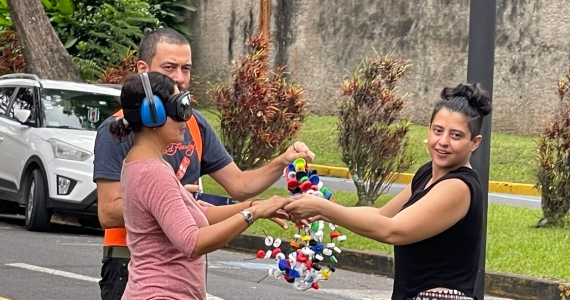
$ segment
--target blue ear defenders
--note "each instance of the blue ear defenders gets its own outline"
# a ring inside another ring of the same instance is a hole
[[[153,95],[149,78],[147,73],[141,73],[140,75],[146,96],[143,100],[140,109],[140,115],[143,126],[150,128],[159,127],[164,125],[167,119],[166,111],[161,99],[157,96]]]

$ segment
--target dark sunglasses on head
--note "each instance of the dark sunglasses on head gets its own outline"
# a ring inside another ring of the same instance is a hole
[[[166,115],[171,117],[175,120],[179,122],[184,122],[189,120],[192,115],[191,95],[188,91],[184,91],[170,97],[167,102],[164,106],[165,106]]]

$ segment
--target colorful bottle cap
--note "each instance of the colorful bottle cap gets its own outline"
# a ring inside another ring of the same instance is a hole
[[[325,247],[330,248],[334,248],[335,247],[335,243],[327,243],[327,246]]]
[[[333,250],[338,253],[341,253],[341,249],[338,247],[334,247]]]
[[[323,249],[322,253],[327,256],[331,256],[332,254],[332,250],[328,248],[324,248],[326,249]]]
[[[288,190],[292,191],[296,189],[298,186],[299,188],[299,182],[297,180],[293,179],[294,180],[288,180],[287,182],[287,186]]]
[[[337,239],[340,241],[343,241],[347,239],[346,235],[341,235],[340,237],[339,235]]]
[[[334,255],[331,255],[330,257],[330,261],[333,263],[338,263],[338,261]]]
[[[315,191],[314,194],[316,196],[320,198],[323,198],[323,194],[319,191]]]
[[[263,250],[258,250],[256,257],[260,259],[264,258],[265,254],[265,251]]]
[[[272,253],[272,252],[273,251],[269,250],[265,253],[265,257],[263,258],[267,259],[271,257]]]
[[[317,221],[315,221],[311,223],[310,230],[313,231],[318,231],[319,229],[319,222]]]
[[[293,164],[295,164],[295,166],[302,166],[304,168],[306,165],[307,164],[305,159],[302,158],[298,158],[294,160]]]
[[[276,238],[273,243],[273,246],[277,248],[280,247],[281,243],[282,243],[281,239],[277,238]]]
[[[271,236],[267,236],[265,239],[265,242],[266,246],[271,246],[273,243],[273,238]]]
[[[336,225],[332,223],[329,223],[329,228],[334,231],[336,229]]]
[[[330,237],[334,239],[335,238],[339,237],[340,235],[341,234],[337,231],[334,231],[330,233]]]
[[[305,181],[300,184],[300,187],[303,192],[308,192],[306,191],[311,190],[312,185],[309,181]]]
[[[310,175],[309,178],[310,182],[314,185],[318,185],[318,184],[320,181],[320,179],[318,175]]]
[[[291,180],[295,180],[296,178],[296,172],[290,172],[287,174],[287,178]]]
[[[284,271],[290,267],[290,265],[288,261],[284,259],[280,259],[278,263],[278,266],[279,270]]]
[[[279,248],[275,248],[271,251],[273,256],[275,256],[279,253],[281,253],[281,249]]]
[[[285,259],[285,254],[281,252],[279,254],[278,252],[275,256],[275,259],[278,260]]]
[[[290,277],[294,279],[299,278],[300,276],[300,275],[298,271],[294,269],[290,269],[289,274]]]

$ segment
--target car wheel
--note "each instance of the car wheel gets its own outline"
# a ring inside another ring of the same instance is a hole
[[[46,208],[47,188],[46,183],[39,169],[34,169],[27,178],[25,194],[26,201],[25,225],[27,230],[32,231],[46,231],[49,229],[53,212],[49,209]]]

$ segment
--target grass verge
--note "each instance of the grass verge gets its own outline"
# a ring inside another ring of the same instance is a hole
[[[568,248],[570,241],[570,231],[566,228],[536,229],[532,227],[541,216],[540,210],[494,204],[489,204],[487,251],[487,270],[498,271],[533,276],[537,277],[570,281],[570,258]],[[349,238],[342,244],[342,248],[347,248],[372,251],[391,254],[393,250],[392,246],[387,245],[365,238],[345,230],[341,232]],[[296,231],[294,227],[287,230],[283,230],[273,222],[261,219],[251,226],[246,232],[257,234],[263,234],[263,230],[272,237],[292,238]],[[227,196],[226,191],[206,175],[203,179],[204,189],[207,193]],[[334,191],[336,201],[346,206],[353,205],[357,202],[356,194],[350,192]],[[287,196],[289,192],[285,189],[270,188],[259,197],[266,198],[276,195]],[[375,205],[381,206],[391,199],[391,195],[383,195]]]
[[[490,181],[500,181],[535,184],[535,156],[537,140],[533,137],[493,133],[491,138]],[[298,138],[306,143],[316,155],[315,164],[332,166],[345,167],[340,157],[340,152],[337,145],[336,124],[336,116],[320,116],[308,115]],[[408,150],[416,155],[416,161],[407,172],[414,173],[425,162],[430,159],[423,142],[427,136],[427,126],[412,125],[409,135],[412,143]],[[205,109],[200,110],[219,134],[219,121],[213,112]]]

